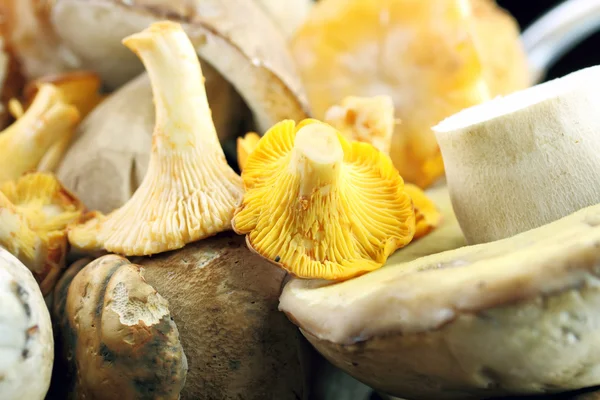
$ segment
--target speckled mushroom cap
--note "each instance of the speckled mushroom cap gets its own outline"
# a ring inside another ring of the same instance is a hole
[[[367,143],[350,142],[329,125],[315,120],[306,120],[297,125],[288,119],[276,125],[266,133],[248,159],[242,175],[246,192],[241,205],[234,214],[233,227],[237,233],[245,234],[248,245],[258,253],[299,277],[331,279],[345,279],[380,267],[391,253],[411,241],[415,230],[415,216],[411,198],[404,192],[404,182],[388,157]]]
[[[442,250],[461,246],[465,243],[451,210],[447,193],[437,203],[445,212],[444,224],[430,235],[396,253],[384,268],[355,279],[337,284],[318,281],[293,280],[285,287],[279,306],[299,327],[312,344],[333,363],[374,388],[399,397],[431,399],[454,398],[484,398],[496,395],[554,392],[600,384],[600,372],[594,366],[600,361],[598,276],[600,264],[600,206],[590,207],[558,221],[504,240],[436,253]]]
[[[103,248],[111,252],[129,256],[138,255],[149,255],[180,248],[188,243],[208,237],[230,228],[233,214],[242,197],[242,180],[227,164],[213,124],[204,86],[201,68],[191,42],[179,24],[166,21],[153,24],[145,30],[125,39],[124,43],[134,51],[146,65],[153,87],[153,93],[156,109],[156,121],[148,170],[141,184],[127,203],[107,216],[96,215],[84,224],[74,227],[69,233],[69,240],[76,249],[95,250]]]
[[[57,322],[63,358],[69,363],[61,373],[68,375],[69,398],[114,399],[115,394],[124,399],[157,398],[177,400],[185,383],[187,362],[179,337],[178,329],[170,314],[168,302],[142,278],[140,267],[117,255],[105,255],[88,264],[78,263],[71,266],[56,288],[53,310]]]
[[[52,327],[49,313],[37,283],[28,269],[16,258],[0,246],[0,316],[0,329],[2,333],[0,337],[0,398],[7,400],[19,400],[23,399],[44,400],[49,387],[54,357],[54,342],[52,334]]]

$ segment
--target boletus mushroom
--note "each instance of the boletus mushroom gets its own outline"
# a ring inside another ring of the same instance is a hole
[[[73,264],[57,285],[54,294],[53,313],[59,332],[57,343],[67,364],[60,373],[65,375],[63,399],[114,399],[116,394],[123,399],[165,399],[177,400],[186,381],[187,361],[180,340],[178,329],[171,315],[169,303],[150,285],[141,276],[141,267],[115,255],[105,255],[87,264],[80,262]]]
[[[312,9],[306,21],[297,31],[292,40],[292,50],[308,95],[314,118],[323,119],[327,110],[347,96],[359,96],[388,95],[392,97],[396,112],[402,123],[395,127],[390,156],[405,181],[425,187],[437,181],[444,173],[443,162],[431,127],[443,119],[466,107],[483,102],[493,96],[524,88],[529,85],[529,71],[526,65],[526,58],[520,42],[516,22],[491,0],[401,0],[379,1],[351,0],[320,0]]]
[[[67,225],[80,221],[84,208],[80,201],[63,187],[53,175],[44,173],[31,173],[23,176],[15,181],[10,181],[0,184],[0,245],[19,259],[25,266],[31,270],[39,284],[44,295],[50,292],[63,270],[69,248],[67,234]]]
[[[169,301],[171,314],[180,332],[180,339],[188,360],[188,370],[186,384],[182,392],[182,399],[298,400],[308,398],[308,389],[305,384],[306,368],[300,350],[297,330],[277,308],[278,300],[286,275],[284,271],[248,250],[242,237],[229,232],[188,245],[182,249],[145,258],[135,257],[132,261],[141,266],[144,279]]]
[[[474,244],[498,240],[549,223],[585,207],[600,203],[600,135],[600,120],[596,115],[600,105],[600,66],[580,70],[563,77],[464,110],[444,120],[434,128],[446,166],[448,185],[455,211],[468,242]]]
[[[129,1],[103,0],[91,2],[83,0],[56,0],[52,5],[50,12],[50,22],[65,45],[81,58],[83,67],[98,71],[110,86],[118,87],[142,71],[141,65],[119,45],[123,38],[141,30],[153,22],[168,19],[180,23],[188,35],[199,56],[211,64],[227,81],[231,83],[253,111],[257,123],[261,132],[284,118],[299,119],[304,118],[308,109],[299,79],[295,74],[295,67],[287,47],[285,38],[268,15],[255,0],[199,0],[157,1],[137,0]],[[119,71],[127,71],[127,77],[120,76]]]
[[[284,289],[279,307],[300,327],[303,334],[326,358],[358,379],[385,393],[409,399],[450,399],[487,398],[498,395],[547,393],[598,385],[600,380],[596,367],[600,357],[598,346],[600,293],[597,286],[600,262],[600,205],[589,207],[557,221],[503,240],[458,248],[465,244],[446,192],[444,202],[435,194],[431,194],[445,214],[443,224],[429,235],[394,254],[383,268],[352,280],[340,283],[293,279]]]
[[[1,306],[0,328],[2,332],[0,336],[1,347],[0,356],[0,398],[7,400],[18,400],[22,399],[43,400],[49,388],[54,356],[54,343],[50,315],[39,287],[29,270],[15,257],[6,250],[0,246],[0,301]]]
[[[151,80],[156,111],[156,122],[148,170],[142,182],[133,195],[122,207],[107,215],[96,214],[84,224],[72,228],[69,232],[69,240],[76,249],[89,250],[104,250],[129,256],[138,255],[149,255],[180,248],[188,243],[208,237],[230,228],[233,212],[239,203],[243,192],[241,179],[227,164],[212,121],[200,65],[191,42],[179,24],[168,21],[154,23],[145,30],[124,39],[124,43],[144,61]]]

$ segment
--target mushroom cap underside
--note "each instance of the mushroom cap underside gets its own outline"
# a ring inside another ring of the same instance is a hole
[[[432,195],[444,214],[444,222],[435,232],[395,254],[382,269],[343,283],[331,284],[324,281],[293,280],[285,287],[280,302],[280,307],[319,351],[337,366],[374,388],[393,395],[410,398],[482,398],[500,394],[554,392],[600,384],[600,371],[594,367],[600,360],[600,345],[596,344],[600,315],[594,311],[600,303],[600,294],[597,287],[600,262],[600,206],[589,207],[556,222],[501,241],[451,250],[465,244],[444,189],[439,192]],[[447,198],[441,203],[439,194]]]

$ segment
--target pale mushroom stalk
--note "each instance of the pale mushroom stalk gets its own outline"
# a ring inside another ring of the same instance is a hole
[[[335,189],[336,182],[340,174],[344,154],[336,132],[333,128],[313,124],[302,128],[298,132],[295,139],[290,162],[290,170],[294,171],[300,182],[298,195],[302,198],[310,197],[314,192],[319,191],[325,194]]]
[[[42,85],[30,108],[19,119],[0,134],[0,148],[5,155],[0,158],[0,183],[9,180],[17,178],[26,172],[35,170],[39,162],[51,146],[71,131],[79,120],[79,114],[76,108],[63,102],[59,91],[51,85]]]
[[[186,244],[215,234],[230,228],[232,215],[242,196],[242,183],[240,178],[227,164],[213,124],[204,86],[201,68],[193,46],[179,24],[168,22],[160,22],[151,25],[148,29],[124,39],[123,43],[138,55],[145,65],[152,83],[156,112],[156,121],[148,170],[141,184],[128,202],[107,216],[99,216],[70,231],[69,238],[74,247],[84,250],[96,250],[100,248],[124,255],[148,255],[181,248]]]

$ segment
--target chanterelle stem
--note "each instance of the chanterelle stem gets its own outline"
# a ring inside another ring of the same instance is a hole
[[[301,197],[309,196],[316,191],[328,192],[336,181],[340,174],[344,153],[338,137],[338,133],[332,128],[323,124],[311,124],[300,129],[297,133],[295,139],[291,157],[290,166],[292,172],[300,175],[300,179],[301,185],[299,193]]]
[[[177,29],[169,22],[160,22],[152,25],[147,29],[124,39],[123,43],[141,58],[151,79],[156,111],[156,124],[153,142],[158,155],[184,151],[199,144],[204,140],[210,141],[211,150],[223,152],[218,144],[218,139],[215,128],[210,118],[211,113],[202,79],[189,79],[197,75],[200,68],[196,52],[183,30]],[[169,134],[159,134],[160,130]],[[203,132],[197,136],[196,132]]]

